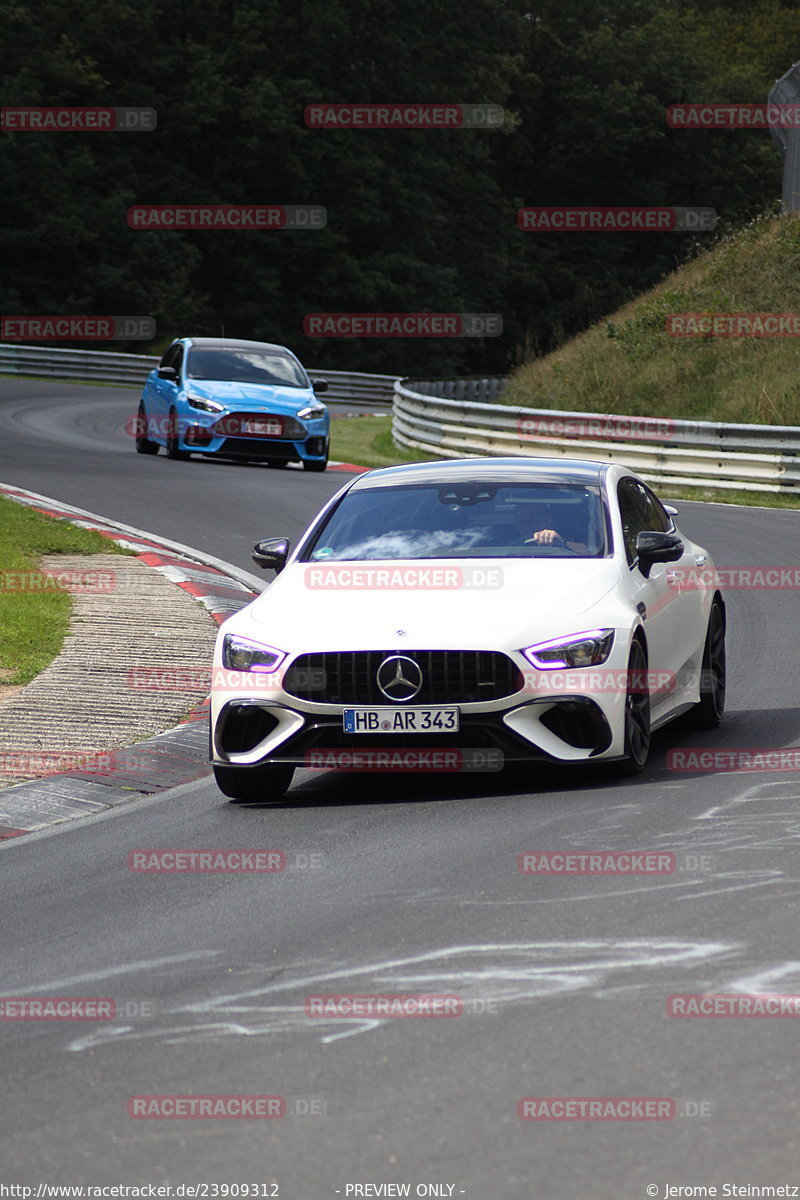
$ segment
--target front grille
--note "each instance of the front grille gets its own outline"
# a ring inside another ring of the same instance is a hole
[[[244,421],[260,421],[277,422],[280,426],[280,433],[276,435],[253,434],[241,435],[245,441],[272,440],[276,437],[291,440],[304,440],[307,434],[306,427],[293,417],[285,414],[273,414],[266,412],[232,412],[215,423],[214,430],[218,429],[220,433],[230,433],[234,439],[241,434],[241,426]]]
[[[396,655],[413,659],[421,668],[423,679],[421,691],[409,702],[415,705],[476,703],[497,700],[514,694],[525,685],[522,673],[507,655],[494,651],[454,650],[400,651],[396,649],[381,651],[326,652],[301,655],[292,664],[285,675],[283,687],[288,694],[313,703],[386,705],[393,703],[377,688],[376,673],[385,658]],[[308,685],[321,679],[325,682],[322,689]]]
[[[236,438],[228,437],[216,453],[223,457],[227,455],[261,460],[290,461],[298,461],[298,456],[293,443],[274,439]]]

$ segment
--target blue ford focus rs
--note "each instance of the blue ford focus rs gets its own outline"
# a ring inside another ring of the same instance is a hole
[[[316,396],[328,389],[325,380],[312,381],[294,354],[284,346],[262,342],[219,338],[181,338],[173,342],[146,381],[138,409],[135,430],[136,451],[141,454],[156,454],[162,445],[171,459],[186,459],[193,453],[247,461],[256,460],[279,466],[299,461],[307,471],[324,471],[328,463],[330,423],[328,409]]]

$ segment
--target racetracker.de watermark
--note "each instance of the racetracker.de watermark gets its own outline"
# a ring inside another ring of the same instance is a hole
[[[305,126],[314,129],[341,129],[352,130],[385,129],[438,130],[449,129],[498,129],[504,125],[504,111],[501,105],[490,103],[469,104],[451,103],[339,103],[318,103],[305,106],[304,115]]]
[[[49,315],[45,316],[0,316],[0,339],[8,341],[99,341],[122,340],[150,340],[156,336],[156,324],[153,318],[146,316],[68,316]]]
[[[323,1018],[351,1019],[355,1017],[378,1018],[451,1018],[464,1015],[465,1003],[462,997],[452,994],[319,994],[306,997],[304,1004],[306,1017]]]
[[[800,337],[800,313],[743,312],[739,313],[681,313],[669,314],[665,319],[665,332],[674,337],[728,337],[779,338]]]
[[[585,667],[572,669],[542,670],[526,669],[523,674],[524,682],[522,692],[564,695],[581,694],[594,695],[598,694],[625,695],[630,691],[642,692],[647,690],[652,694],[670,694],[689,684],[694,677],[692,673],[685,671],[680,672],[664,669],[614,669],[599,667]]]
[[[72,594],[107,594],[116,590],[117,582],[116,572],[111,570],[102,570],[92,571],[67,569],[59,571],[0,571],[0,593],[22,592],[38,594],[42,593],[65,592]]]
[[[542,206],[520,208],[517,213],[517,224],[522,231],[534,232],[710,232],[716,227],[717,215],[714,209],[706,207],[620,206]]]
[[[676,854],[651,851],[622,851],[570,852],[530,851],[519,854],[517,858],[518,871],[523,874],[552,876],[551,875],[663,875],[675,873],[677,861]]]
[[[37,997],[0,997],[0,1019],[10,1021],[67,1021],[131,1019],[151,1019],[156,1016],[157,1006],[155,1000],[142,998],[68,997],[41,996]]]
[[[223,849],[203,850],[146,848],[130,851],[127,857],[128,868],[131,872],[152,873],[277,873],[285,871],[287,864],[286,854],[281,850],[257,849]]]
[[[521,852],[517,857],[517,868],[520,874],[549,877],[554,876],[598,876],[602,875],[621,876],[671,875],[715,870],[716,861],[714,855],[702,853],[684,853],[679,856],[675,852],[652,851],[539,851]]]
[[[212,438],[280,438],[284,436],[284,418],[279,414],[229,414],[207,423],[196,421],[182,415],[172,416],[164,414],[159,416],[138,412],[126,419],[124,428],[127,436],[165,439],[178,435],[189,442],[198,430]]]
[[[153,765],[147,759],[130,754],[127,750],[102,753],[95,751],[38,750],[34,751],[0,751],[0,776],[15,778],[37,778],[68,773],[75,773],[104,776],[115,772],[134,774],[147,771]]]
[[[378,338],[389,337],[403,338],[470,337],[498,337],[504,332],[502,315],[495,313],[363,313],[332,312],[306,314],[303,323],[303,333],[309,337]]]
[[[771,128],[800,128],[800,104],[763,104],[701,103],[670,105],[665,112],[668,127],[683,129],[751,129],[767,130]]]
[[[520,1120],[535,1121],[668,1121],[684,1118],[707,1118],[713,1115],[713,1102],[707,1099],[695,1100],[672,1097],[568,1096],[533,1096],[518,1100],[517,1115]]]
[[[117,1014],[116,1001],[108,997],[0,997],[0,1020],[67,1020],[71,1021],[98,1020],[113,1020]]]
[[[171,1119],[269,1119],[286,1117],[288,1111],[286,1099],[280,1095],[243,1095],[215,1094],[203,1095],[171,1094],[145,1094],[131,1096],[127,1105],[128,1116],[135,1118]]]
[[[304,574],[305,586],[311,590],[399,591],[496,590],[503,587],[504,578],[502,567],[464,567],[448,566],[426,567],[372,567],[328,565],[306,566]]]
[[[150,692],[178,692],[207,691],[239,693],[243,691],[258,691],[282,689],[287,675],[291,669],[291,688],[312,692],[323,692],[326,686],[327,672],[322,668],[283,667],[277,671],[238,671],[230,669],[218,668],[213,671],[207,668],[180,669],[144,667],[135,667],[128,672],[127,685],[130,690]]]
[[[753,1018],[800,1017],[800,994],[752,993],[703,993],[699,994],[672,994],[666,1000],[666,1012],[669,1017],[686,1018]]]
[[[59,107],[37,106],[3,106],[0,112],[0,131],[9,133],[30,132],[58,133],[81,132],[150,132],[157,127],[157,111],[150,107],[121,107],[73,106]]]
[[[663,441],[673,433],[676,424],[675,420],[643,417],[605,415],[597,416],[577,416],[562,414],[554,414],[550,416],[520,417],[517,421],[517,434],[523,440],[547,438],[650,440]]]
[[[387,747],[352,750],[310,750],[305,753],[303,766],[310,770],[334,770],[356,772],[385,772],[392,771],[415,772],[497,772],[504,767],[504,754],[496,749],[403,748],[387,746]],[[374,714],[378,723],[375,728],[366,731],[380,734],[388,728],[389,722],[382,723],[379,716]]]
[[[127,224],[135,230],[167,230],[276,231],[290,229],[313,231],[324,228],[327,223],[327,209],[320,205],[208,204],[150,205],[136,204],[127,209]]]
[[[794,590],[800,588],[800,566],[743,566],[708,568],[696,567],[685,570],[681,568],[670,568],[666,576],[668,584],[676,590],[707,590],[718,587],[730,590]]]
[[[751,747],[702,750],[687,748],[670,749],[666,756],[666,766],[669,771],[693,773],[716,772],[800,772],[800,748]]]

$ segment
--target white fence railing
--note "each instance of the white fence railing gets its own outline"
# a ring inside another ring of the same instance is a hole
[[[651,482],[743,491],[780,491],[800,487],[800,427],[755,425],[631,417],[513,407],[464,399],[449,399],[441,394],[465,381],[402,380],[395,385],[393,434],[396,444],[446,457],[499,456],[531,456],[590,459],[626,465]]]
[[[0,344],[0,373],[60,379],[88,380],[98,382],[125,383],[138,387],[142,386],[148,373],[158,364],[158,357],[113,352],[60,349],[11,344]],[[397,376],[352,372],[314,370],[307,368],[312,378],[325,378],[330,385],[323,397],[326,401],[359,405],[391,405]]]

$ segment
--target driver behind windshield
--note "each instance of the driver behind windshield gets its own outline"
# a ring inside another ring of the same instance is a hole
[[[571,521],[562,514],[559,518],[553,517],[552,506],[542,501],[517,503],[514,514],[517,528],[525,544],[563,546],[578,554],[587,554],[585,529],[568,527],[577,525],[573,517]],[[581,514],[584,518],[584,522],[578,521],[577,524],[585,525],[585,513]]]

